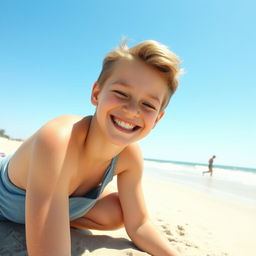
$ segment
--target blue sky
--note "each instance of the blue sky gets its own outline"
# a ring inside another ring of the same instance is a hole
[[[127,36],[129,46],[148,39],[157,40],[169,46],[182,60],[182,65],[186,72],[181,79],[180,86],[166,110],[166,115],[148,137],[140,142],[145,157],[195,162],[207,162],[211,155],[216,154],[216,164],[233,165],[256,168],[255,150],[256,142],[256,91],[255,87],[256,83],[255,71],[256,65],[256,34],[255,1],[220,0],[210,1],[175,1],[165,0],[151,1],[147,0],[137,1],[106,1],[100,0],[90,1],[78,0],[12,1],[0,1],[0,87],[1,99],[0,128],[5,129],[10,136],[25,139],[37,130],[44,123],[58,115],[71,114],[85,116],[93,113],[94,109],[90,104],[90,95],[91,87],[99,74],[103,57],[118,44],[123,36]]]

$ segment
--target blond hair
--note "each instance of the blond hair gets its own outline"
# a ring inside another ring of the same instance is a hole
[[[180,60],[178,56],[177,56],[164,45],[156,41],[148,40],[141,43],[131,48],[128,48],[125,41],[122,42],[120,46],[113,51],[107,54],[104,59],[103,62],[102,70],[97,81],[101,86],[102,86],[112,73],[114,65],[117,61],[124,59],[137,59],[148,65],[157,71],[163,76],[167,83],[169,90],[169,95],[167,96],[163,107],[167,106],[171,97],[176,90],[178,86],[179,76],[182,72],[182,69],[180,67]]]

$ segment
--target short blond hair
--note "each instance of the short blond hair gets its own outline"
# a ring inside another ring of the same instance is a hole
[[[121,45],[111,52],[106,55],[103,61],[102,70],[97,81],[101,87],[112,73],[114,65],[117,61],[125,59],[136,59],[140,60],[147,65],[151,67],[162,75],[166,81],[169,89],[169,95],[167,96],[163,107],[167,106],[171,97],[177,89],[179,80],[179,76],[182,72],[182,69],[180,67],[180,60],[178,56],[168,49],[168,47],[156,41],[152,40],[146,40],[131,48],[127,48],[126,41],[122,41]]]

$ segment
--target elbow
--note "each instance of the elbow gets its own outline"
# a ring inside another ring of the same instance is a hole
[[[145,226],[151,221],[147,218],[144,219],[144,220],[140,222],[135,224],[136,223],[129,224],[125,222],[124,223],[125,228],[128,235],[132,241],[136,241],[139,236],[140,238],[141,233],[143,233],[144,226]]]
[[[136,236],[136,229],[129,228],[125,226],[125,229],[127,234],[132,241],[134,241]]]

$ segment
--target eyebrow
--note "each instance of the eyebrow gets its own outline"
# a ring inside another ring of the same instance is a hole
[[[117,80],[113,82],[113,84],[122,85],[120,86],[127,87],[132,87],[131,85],[124,80]],[[161,103],[160,99],[156,96],[149,94],[147,94],[147,98],[148,97],[156,101],[160,104]]]

